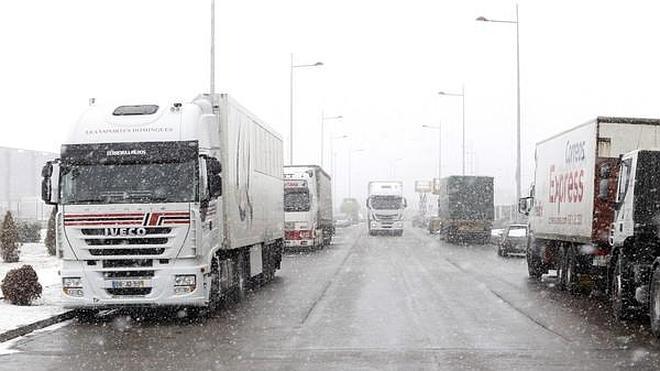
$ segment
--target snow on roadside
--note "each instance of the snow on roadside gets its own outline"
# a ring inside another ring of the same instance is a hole
[[[26,243],[21,246],[20,260],[16,263],[7,263],[0,260],[0,281],[4,278],[8,271],[12,269],[18,268],[26,264],[32,265],[38,276],[39,281],[43,289],[41,298],[36,300],[31,306],[19,306],[11,304],[8,301],[0,300],[0,333],[48,318],[67,311],[61,307],[60,296],[59,260],[55,257],[49,255],[45,246],[43,243]]]

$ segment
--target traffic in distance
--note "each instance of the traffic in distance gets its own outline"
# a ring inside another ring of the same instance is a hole
[[[471,21],[499,24],[515,30],[515,71],[508,76],[487,67],[462,81],[452,81],[458,69],[467,75],[479,65],[500,66],[492,32],[464,66],[443,62],[440,75],[433,72],[446,53],[426,60],[416,45],[424,41],[423,20],[441,8],[466,15],[475,4],[492,10],[493,4],[482,1],[464,5],[402,5],[319,4],[299,11],[323,16],[308,31],[318,41],[288,34],[299,27],[287,1],[256,13],[236,3],[208,0],[202,12],[210,35],[182,34],[171,40],[164,55],[159,44],[136,36],[169,32],[172,21],[183,22],[177,33],[203,22],[186,18],[188,6],[172,0],[181,9],[161,14],[159,7],[111,13],[123,23],[140,17],[140,25],[121,43],[114,44],[90,30],[95,42],[104,44],[113,63],[132,58],[143,75],[151,72],[139,60],[153,54],[172,70],[148,85],[158,96],[168,83],[181,89],[169,98],[133,98],[133,85],[123,80],[118,98],[85,98],[77,120],[58,119],[68,129],[56,143],[59,152],[37,157],[39,165],[12,167],[12,158],[24,150],[8,151],[0,192],[0,211],[6,216],[0,226],[1,278],[0,369],[182,369],[278,369],[341,370],[362,369],[579,370],[660,369],[660,117],[638,96],[616,115],[600,94],[583,94],[590,103],[566,102],[552,86],[577,69],[558,61],[578,58],[562,54],[550,66],[529,56],[529,97],[521,100],[519,13],[503,18],[471,17]],[[332,60],[346,76],[300,82],[303,73],[326,65],[286,53],[288,94],[282,98],[280,80],[256,71],[277,44],[268,34],[296,39],[295,46],[312,50],[349,30],[342,40],[351,47]],[[414,90],[443,79],[459,88],[432,92],[445,102],[435,108]],[[515,98],[485,89],[483,80],[500,85],[515,75]],[[33,188],[37,211],[29,217],[16,188]],[[530,18],[558,14],[558,6],[527,4]],[[464,45],[473,39],[466,25],[456,23],[442,35],[454,32]],[[334,17],[343,23],[329,34],[313,30]],[[185,100],[186,90],[173,83],[203,80]],[[28,221],[36,222],[34,242],[23,241]],[[216,31],[222,34],[223,60],[216,63]],[[13,180],[16,175],[34,173],[28,185]],[[317,84],[330,93],[297,92]],[[140,79],[130,67],[116,75],[130,74],[135,85]],[[517,109],[503,119],[499,111],[504,106]],[[630,7],[612,9],[624,19]],[[38,292],[23,300],[13,299],[30,290]],[[186,47],[204,49],[204,60]],[[66,95],[68,110],[80,104]],[[168,19],[168,27],[145,15]],[[209,71],[185,63],[202,61]],[[639,65],[627,66],[633,79]],[[566,40],[582,34],[577,26]],[[586,113],[591,120],[572,122]],[[633,28],[626,37],[644,34]],[[14,279],[24,269],[34,273]],[[651,102],[656,90],[645,90]],[[361,72],[347,73],[347,64]]]

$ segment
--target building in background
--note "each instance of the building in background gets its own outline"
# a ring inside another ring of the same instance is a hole
[[[41,198],[41,170],[46,161],[54,159],[59,155],[54,153],[5,147],[0,147],[0,212],[3,217],[7,210],[11,210],[15,218],[19,219],[42,220],[47,220],[51,207],[44,204]]]

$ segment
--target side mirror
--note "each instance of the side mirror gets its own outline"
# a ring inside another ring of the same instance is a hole
[[[518,211],[520,214],[529,215],[529,210],[530,212],[528,205],[528,199],[530,198],[520,198],[518,201]]]
[[[209,174],[215,174],[213,175],[221,174],[222,170],[222,167],[220,161],[216,158],[212,157],[208,157],[207,160],[207,167]]]
[[[42,200],[49,205],[56,205],[58,200],[57,199],[57,195],[53,193],[52,177],[54,173],[54,161],[48,161],[42,169],[41,195]]]

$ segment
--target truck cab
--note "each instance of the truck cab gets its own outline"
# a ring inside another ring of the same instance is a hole
[[[399,236],[403,235],[403,230],[404,210],[407,206],[407,201],[402,195],[402,182],[369,182],[369,195],[366,204],[368,212],[368,231],[370,235],[381,233],[387,233]]]
[[[621,316],[625,317],[634,312],[648,310],[653,332],[660,337],[660,167],[660,151],[637,150],[623,155],[620,162],[616,199],[616,210],[611,232],[611,241],[613,248],[611,259],[611,280],[610,291],[613,303]]]

